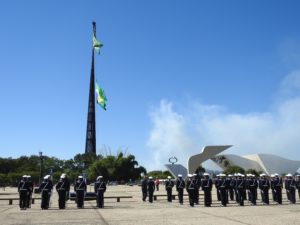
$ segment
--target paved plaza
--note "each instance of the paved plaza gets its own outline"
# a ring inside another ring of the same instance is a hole
[[[250,206],[245,200],[245,206],[241,207],[232,201],[227,207],[221,207],[219,202],[216,201],[215,190],[213,190],[213,205],[209,208],[203,207],[203,195],[200,199],[200,205],[197,205],[193,208],[189,207],[187,196],[184,200],[184,205],[179,205],[177,199],[170,203],[167,202],[166,197],[160,197],[152,203],[142,201],[140,187],[136,186],[126,186],[120,185],[116,186],[108,186],[105,196],[133,196],[133,198],[123,199],[119,202],[114,199],[109,199],[105,200],[105,207],[101,209],[96,208],[96,201],[91,201],[85,202],[85,209],[78,209],[73,201],[68,201],[66,210],[58,210],[57,192],[53,192],[51,199],[51,208],[48,210],[40,210],[40,200],[36,200],[30,209],[20,211],[17,201],[13,201],[13,205],[9,205],[8,201],[0,200],[0,224],[36,224],[40,225],[49,224],[75,224],[88,225],[92,224],[111,225],[176,225],[186,225],[200,224],[211,225],[215,224],[224,225],[236,225],[240,224],[251,225],[279,225],[300,224],[300,207],[299,198],[297,204],[292,205],[287,202],[285,192],[283,195],[283,205],[276,205],[272,203],[268,206],[262,205],[258,199],[258,206]],[[6,188],[6,191],[0,190],[0,198],[11,196],[17,196],[15,188]],[[162,186],[159,191],[154,193],[165,194],[164,190]],[[34,196],[40,197],[35,194]]]

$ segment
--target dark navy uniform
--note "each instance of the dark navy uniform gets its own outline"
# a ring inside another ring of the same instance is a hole
[[[236,179],[236,184],[237,198],[237,202],[238,202],[240,206],[244,206],[244,199],[246,198],[244,198],[246,186],[244,178],[242,176],[238,176],[237,181]]]
[[[59,209],[63,209],[65,208],[65,204],[67,200],[67,197],[69,193],[70,189],[70,183],[68,179],[64,176],[62,175],[59,181],[56,185],[56,190],[58,193],[59,198],[58,201],[59,205]]]
[[[256,205],[257,197],[257,191],[258,185],[257,181],[254,176],[254,175],[252,176],[248,179],[246,183],[246,187],[248,191],[248,197],[249,195],[248,199],[251,203],[252,205]]]
[[[229,187],[229,184],[224,175],[223,176],[222,174],[221,179],[218,180],[219,194],[222,206],[226,206],[228,201],[228,198],[227,191]]]
[[[211,189],[212,191],[212,179],[209,178],[209,175],[205,175],[204,173],[204,177],[201,181],[201,187],[204,192],[204,206],[209,207],[211,206],[212,200]]]
[[[149,199],[149,202],[152,203],[153,201],[153,194],[155,190],[155,184],[151,177],[149,177],[149,179],[147,183],[147,187]]]
[[[104,207],[104,193],[106,190],[106,183],[101,179],[103,178],[99,176],[97,179],[97,180],[94,185],[94,190],[97,196],[97,207],[102,208]]]
[[[41,208],[44,209],[44,210],[49,208],[49,204],[51,195],[51,192],[53,188],[53,184],[51,180],[50,179],[50,175],[48,175],[44,177],[44,179],[39,188],[39,192],[40,190],[42,200],[41,201]]]
[[[76,196],[77,208],[83,208],[84,206],[84,199],[85,193],[87,188],[86,183],[83,178],[82,176],[79,176],[75,183],[74,187],[75,193],[76,191]]]
[[[288,178],[285,181],[285,188],[287,193],[288,199],[291,204],[295,204],[296,202],[295,192],[296,190],[296,182],[294,178],[291,175],[286,177]]]
[[[189,177],[189,178],[186,185],[186,189],[188,193],[189,197],[189,202],[191,207],[194,207],[195,193],[196,188],[195,184],[195,180],[191,177]]]
[[[174,183],[169,177],[168,179],[165,183],[165,189],[167,192],[167,196],[168,202],[172,202],[172,189],[174,185]]]
[[[141,183],[142,195],[142,200],[145,201],[146,201],[147,195],[147,186],[148,180],[146,176],[142,181]]]
[[[32,195],[34,187],[34,185],[31,179],[31,176],[29,175],[27,175],[27,181],[29,185],[29,191],[27,195],[27,208],[31,208]]]
[[[176,182],[176,190],[178,193],[178,197],[180,205],[181,204],[183,204],[183,194],[185,186],[185,182],[180,175],[179,177],[178,175],[178,178]]]
[[[20,181],[18,185],[19,199],[19,203],[20,209],[25,210],[26,210],[28,203],[27,205],[28,198],[28,194],[30,190],[30,186],[28,182],[27,181],[27,177],[28,176],[24,175],[21,181]]]
[[[259,180],[259,187],[261,191],[261,195],[263,203],[264,204],[269,204],[269,195],[270,183],[268,179],[267,180],[265,176],[262,176],[262,179]]]
[[[228,195],[231,201],[235,200],[234,199],[234,187],[232,185],[232,175],[228,175],[227,179],[229,184],[228,189]]]
[[[196,174],[194,174],[194,178],[195,190],[195,197],[194,195],[195,199],[194,200],[195,204],[197,204],[198,206],[199,202],[199,191],[201,184],[201,178]]]
[[[275,176],[271,183],[271,186],[273,190],[274,194],[274,202],[275,200],[278,204],[282,204],[282,192],[283,184],[282,180],[279,176]]]

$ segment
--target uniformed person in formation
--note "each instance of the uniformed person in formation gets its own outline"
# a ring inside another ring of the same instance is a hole
[[[229,185],[228,190],[228,195],[231,201],[234,201],[234,189],[232,185],[232,181],[233,177],[232,179],[233,175],[232,174],[228,174],[227,178],[226,178],[228,182]]]
[[[50,175],[46,175],[44,178],[44,179],[39,188],[39,192],[40,190],[42,200],[41,201],[41,209],[45,210],[49,208],[50,202],[51,193],[53,188],[53,184],[50,178],[52,177]]]
[[[166,181],[165,184],[165,189],[167,193],[167,198],[168,202],[172,202],[172,190],[174,186],[174,182],[171,180],[171,176],[168,176]]]
[[[274,176],[273,180],[271,184],[272,188],[274,191],[274,201],[278,203],[278,204],[282,204],[282,193],[283,183],[281,177],[279,177],[279,174],[275,173]]]
[[[65,204],[67,200],[67,196],[69,195],[70,187],[70,183],[66,175],[66,174],[63,173],[60,177],[60,179],[56,185],[56,190],[58,193],[59,199],[58,197],[59,209],[65,209]]]
[[[103,180],[103,176],[98,176],[94,185],[94,190],[96,194],[97,198],[97,207],[99,208],[103,208],[104,206],[104,193],[106,190],[106,184]]]
[[[219,194],[221,202],[221,205],[226,207],[227,205],[228,200],[227,189],[229,188],[229,184],[227,179],[226,181],[226,176],[225,174],[221,174],[219,175],[220,179],[218,180]]]
[[[296,202],[295,192],[296,190],[296,182],[292,175],[292,173],[291,175],[290,173],[286,175],[285,186],[286,191],[288,199],[290,203],[291,204],[295,204]]]
[[[182,178],[182,175],[180,174],[178,174],[178,177],[176,181],[176,191],[178,192],[178,196],[179,202],[182,206],[183,204],[183,194],[185,186],[185,182]]]
[[[237,202],[238,202],[240,206],[244,206],[245,194],[246,186],[244,176],[244,175],[239,173],[237,174],[236,185],[237,198]]]
[[[76,196],[77,208],[84,208],[84,198],[87,187],[85,180],[84,181],[83,176],[78,176],[78,178],[75,183],[74,187],[75,193],[76,191]]]
[[[28,196],[27,204],[27,208],[31,208],[32,195],[34,187],[34,184],[33,183],[30,175],[27,175],[27,180],[29,187],[29,191],[27,196]]]
[[[194,201],[196,205],[199,205],[199,191],[201,184],[201,179],[199,175],[197,174],[193,174],[193,179],[195,186],[195,193],[194,197],[195,197]]]
[[[147,188],[148,192],[149,202],[152,203],[153,201],[153,194],[155,190],[155,184],[152,177],[149,177],[149,179],[147,183]]]
[[[248,174],[248,178],[246,182],[246,187],[248,191],[248,197],[249,195],[248,199],[251,203],[251,205],[256,205],[257,196],[257,192],[258,184],[256,178],[255,180],[255,175],[251,174]]]
[[[270,183],[266,176],[266,174],[262,173],[264,174],[260,174],[259,187],[260,191],[261,189],[261,194],[262,200],[264,205],[268,205],[269,203],[269,195]]]
[[[18,184],[19,200],[19,205],[21,210],[26,210],[27,206],[28,196],[29,190],[30,192],[30,187],[28,182],[27,181],[27,175],[23,175],[21,180]]]
[[[208,173],[204,173],[203,175],[204,177],[201,181],[201,188],[204,192],[204,206],[209,207],[211,206],[212,201],[212,197],[211,192],[213,183],[211,178],[210,178]]]
[[[145,201],[146,201],[147,195],[147,186],[148,180],[147,176],[145,176],[141,183],[142,196],[142,200]]]
[[[189,197],[189,203],[191,207],[194,207],[195,193],[195,189],[196,189],[193,175],[192,174],[188,174],[188,178],[186,186],[186,190],[187,190]]]
[[[213,181],[215,186],[216,191],[217,201],[221,201],[219,189],[219,184],[220,176],[221,175],[217,174]]]

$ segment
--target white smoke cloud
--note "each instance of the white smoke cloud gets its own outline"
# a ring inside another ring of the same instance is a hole
[[[280,92],[285,93],[285,99],[281,98],[271,112],[253,112],[245,114],[241,114],[229,112],[226,107],[214,105],[204,105],[198,102],[194,102],[186,105],[183,111],[175,110],[176,103],[165,100],[161,100],[158,108],[154,109],[150,112],[150,118],[153,125],[147,143],[149,150],[154,153],[153,158],[149,158],[146,164],[147,170],[158,169],[164,169],[163,165],[168,162],[169,157],[176,156],[181,164],[186,166],[187,160],[190,155],[199,153],[202,147],[206,145],[231,144],[235,146],[226,152],[224,152],[242,155],[258,153],[269,153],[276,154],[291,159],[299,159],[297,152],[300,145],[300,94],[298,93],[300,89],[300,71],[295,71],[285,77],[282,83]]]

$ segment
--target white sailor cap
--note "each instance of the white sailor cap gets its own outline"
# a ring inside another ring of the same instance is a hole
[[[166,177],[169,179],[171,179],[171,176]]]
[[[293,174],[289,173],[285,176],[288,177],[292,177],[292,175]]]
[[[226,177],[226,175],[222,173],[218,175],[221,177]]]
[[[192,174],[188,174],[189,179],[190,178],[194,176]]]
[[[49,179],[50,177],[50,175],[46,175],[45,177],[44,175],[44,179]]]
[[[271,174],[270,177],[273,178],[276,176],[273,174]]]
[[[178,177],[182,177],[182,174],[178,174]]]
[[[61,179],[66,178],[66,174],[62,173],[64,174],[61,174],[60,178],[63,178]]]
[[[197,176],[196,172],[195,174],[194,172],[193,176]]]
[[[205,172],[203,175],[205,176],[209,176],[210,174]]]
[[[81,175],[79,175],[78,178],[81,179],[84,177]]]
[[[278,173],[274,173],[274,176],[279,176],[279,174]]]
[[[228,177],[232,177],[233,175],[232,174],[228,174]]]
[[[27,178],[27,175],[24,175],[21,177],[26,178]]]
[[[98,176],[97,179],[98,180],[103,178],[103,176]]]
[[[267,174],[263,173],[259,175],[261,176],[259,177],[262,177],[267,176],[265,175]]]
[[[152,180],[154,178],[150,176],[149,179]]]

